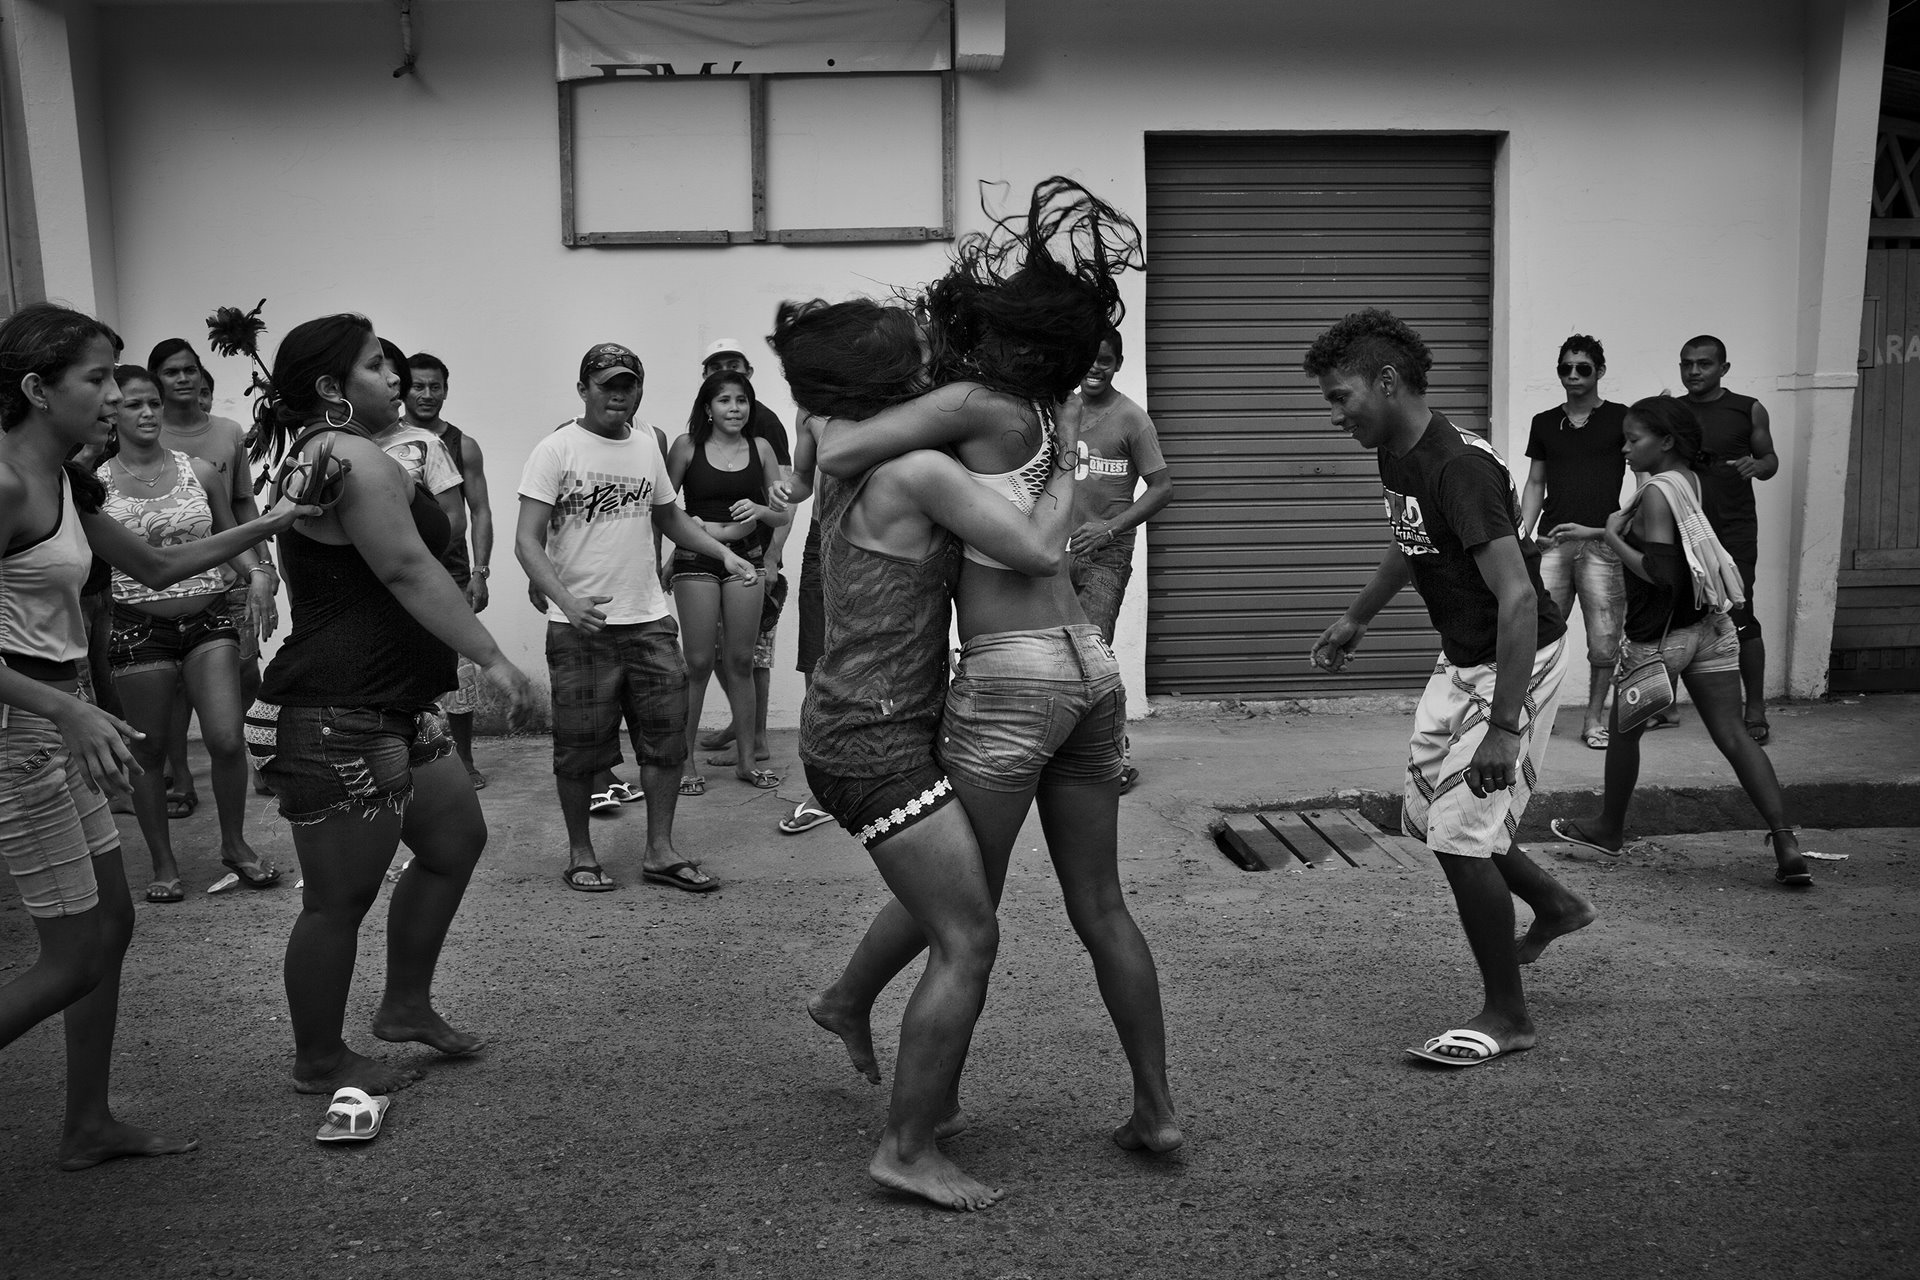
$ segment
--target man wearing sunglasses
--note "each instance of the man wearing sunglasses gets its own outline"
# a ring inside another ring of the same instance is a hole
[[[1564,404],[1533,416],[1526,453],[1532,463],[1522,496],[1522,531],[1538,537],[1541,581],[1564,617],[1571,619],[1571,605],[1577,594],[1586,631],[1589,689],[1581,734],[1587,747],[1604,751],[1608,741],[1605,699],[1618,654],[1624,618],[1624,579],[1620,559],[1600,539],[1553,542],[1545,533],[1566,521],[1600,528],[1619,506],[1625,467],[1623,451],[1626,406],[1604,400],[1598,388],[1605,371],[1604,349],[1598,338],[1576,333],[1561,344],[1556,370],[1566,396]]]

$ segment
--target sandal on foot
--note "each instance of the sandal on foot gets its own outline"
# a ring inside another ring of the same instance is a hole
[[[1748,734],[1754,743],[1764,747],[1770,743],[1770,723],[1764,716],[1758,719],[1748,719],[1744,721]]]
[[[1503,1055],[1504,1051],[1497,1041],[1483,1033],[1470,1029],[1454,1029],[1428,1040],[1422,1048],[1409,1048],[1404,1051],[1412,1057],[1437,1065],[1450,1068],[1461,1068],[1479,1065]],[[1447,1053],[1443,1049],[1455,1049],[1463,1052]]]
[[[488,776],[469,765],[467,771],[471,786],[474,791],[485,789],[489,783]]]
[[[783,782],[782,776],[770,769],[753,769],[747,777],[735,775],[738,780],[761,790],[770,790],[778,788]]]
[[[175,878],[167,880],[156,880],[150,883],[145,892],[145,900],[150,903],[174,903],[183,902],[185,895],[181,879]]]
[[[1803,865],[1799,871],[1789,872],[1785,868],[1775,867],[1774,878],[1777,884],[1787,887],[1808,887],[1812,885],[1813,879],[1809,870]],[[1776,831],[1769,831],[1763,837],[1763,843],[1774,849],[1777,855],[1777,846],[1775,842]],[[1804,859],[1808,857],[1820,858],[1820,854],[1811,854],[1802,849],[1800,856]]]
[[[1550,821],[1550,829],[1554,835],[1564,842],[1596,851],[1610,858],[1619,858],[1624,850],[1624,845],[1620,848],[1609,848],[1592,839],[1573,819],[1557,818]]]
[[[597,863],[572,865],[563,872],[563,879],[569,888],[582,892],[591,893],[607,892],[618,888],[618,884],[609,877]]]
[[[616,781],[610,784],[606,792],[617,801],[624,804],[639,801],[645,798],[643,789],[634,785]]]
[[[270,887],[280,879],[281,873],[279,869],[267,865],[257,856],[251,863],[242,863],[223,858],[221,862],[249,889],[264,889]]]
[[[780,820],[776,826],[782,834],[794,835],[806,832],[826,823],[834,821],[832,816],[810,798],[802,801],[796,806],[790,815]]]
[[[589,814],[604,814],[617,812],[621,806],[621,802],[611,789],[594,793],[590,795]]]
[[[191,816],[197,808],[198,801],[197,793],[169,793],[166,797],[166,816],[171,820],[180,820]]]
[[[664,884],[691,893],[706,893],[719,889],[719,880],[707,875],[691,862],[681,861],[658,869],[642,867],[643,879],[655,883]]]
[[[694,775],[686,775],[681,778],[678,785],[678,793],[682,796],[703,796],[706,788],[704,776]]]
[[[384,1095],[369,1095],[357,1088],[349,1086],[339,1089],[333,1096],[323,1124],[315,1134],[316,1141],[329,1143],[370,1141],[379,1134],[392,1099]]]
[[[1138,781],[1139,773],[1137,769],[1130,765],[1124,765],[1119,781],[1119,794],[1126,795]]]
[[[1583,733],[1583,741],[1588,748],[1603,751],[1607,749],[1610,739],[1610,730],[1606,728],[1599,728]]]

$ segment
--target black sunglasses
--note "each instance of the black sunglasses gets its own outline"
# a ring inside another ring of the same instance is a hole
[[[1585,362],[1573,363],[1563,362],[1557,365],[1558,376],[1564,378],[1570,376],[1589,377],[1595,372],[1595,366]]]

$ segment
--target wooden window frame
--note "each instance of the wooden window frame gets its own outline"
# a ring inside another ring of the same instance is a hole
[[[896,226],[777,229],[767,226],[767,84],[768,80],[850,79],[846,73],[804,73],[748,74],[752,227],[744,230],[722,229],[582,232],[576,225],[574,150],[574,89],[581,81],[558,82],[561,229],[563,244],[569,248],[625,246],[919,242],[952,240],[956,194],[957,71],[951,70],[885,73],[906,76],[937,76],[941,79],[942,224],[938,226]],[[703,80],[734,77],[698,77]]]

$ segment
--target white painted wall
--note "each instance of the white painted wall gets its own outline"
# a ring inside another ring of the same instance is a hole
[[[1575,329],[1600,335],[1609,352],[1608,395],[1621,400],[1676,386],[1679,342],[1701,329],[1719,333],[1732,351],[1731,387],[1785,409],[1775,379],[1795,372],[1806,13],[1801,0],[1620,0],[1596,23],[1591,6],[1529,0],[1359,0],[1333,7],[1230,0],[1199,6],[1144,0],[1032,0],[1009,8],[1005,68],[962,81],[959,136],[963,227],[980,225],[972,181],[1005,178],[1018,189],[1053,171],[1071,173],[1129,212],[1144,212],[1143,138],[1150,130],[1500,131],[1494,438],[1521,469],[1527,417],[1560,399],[1551,366],[1559,339]],[[633,345],[650,367],[644,415],[674,434],[688,411],[701,350],[715,336],[764,334],[780,299],[846,295],[938,275],[945,249],[932,245],[563,250],[559,237],[551,19],[547,0],[419,0],[417,76],[393,80],[398,38],[388,4],[107,5],[98,21],[119,320],[136,353],[173,332],[200,339],[211,308],[267,298],[274,331],[326,310],[361,309],[404,347],[433,349],[453,367],[449,415],[486,444],[502,533],[512,529],[512,485],[531,443],[574,409],[573,372],[584,347],[609,338]],[[1792,481],[1762,485],[1761,619],[1774,635],[1785,627]],[[542,675],[541,630],[503,538],[488,622],[529,672]],[[1128,280],[1126,393],[1145,400],[1144,282]],[[1145,633],[1142,563],[1118,641],[1139,710]],[[773,721],[794,724],[800,696],[790,623],[782,627]],[[772,355],[756,347],[761,394],[791,419]],[[224,413],[246,378],[232,363],[219,367]],[[1794,457],[1795,415],[1775,409],[1783,460]]]

